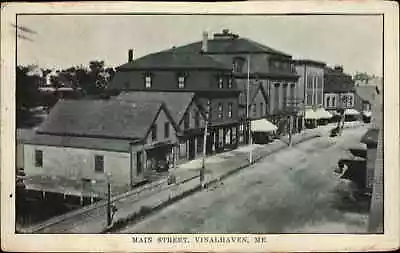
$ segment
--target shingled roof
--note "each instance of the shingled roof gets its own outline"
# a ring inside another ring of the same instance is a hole
[[[225,39],[216,38],[212,39],[208,39],[207,44],[207,53],[211,54],[222,53],[228,54],[249,53],[264,53],[284,56],[291,57],[290,55],[267,46],[259,43],[247,38],[236,37],[234,38]],[[201,52],[202,46],[202,41],[192,43],[178,47],[174,50],[181,52],[186,52],[197,53]]]
[[[117,70],[135,70],[150,69],[148,68],[155,69],[208,69],[227,70],[231,70],[231,66],[227,66],[214,60],[210,57],[206,55],[196,53],[186,52],[179,51],[173,49],[163,51],[147,55],[140,58],[131,62],[129,62],[118,67]]]
[[[37,132],[46,134],[88,137],[132,139],[140,139],[144,138],[162,105],[162,102],[142,102],[138,103],[119,100],[61,100],[53,108],[45,122],[39,128]]]
[[[133,91],[127,92],[122,93],[116,98],[122,100],[138,102],[164,102],[170,113],[172,117],[176,123],[180,122],[184,114],[186,109],[190,104],[194,98],[195,93],[191,92],[152,92]]]

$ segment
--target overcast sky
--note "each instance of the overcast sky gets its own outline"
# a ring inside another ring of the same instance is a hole
[[[348,73],[353,74],[358,71],[381,75],[382,71],[382,18],[378,16],[227,16],[140,16],[136,15],[128,16],[98,16],[18,16],[18,24],[34,30],[37,34],[26,34],[34,41],[18,39],[17,47],[18,51],[17,58],[18,64],[36,64],[41,67],[52,68],[64,68],[83,64],[87,65],[89,61],[95,59],[104,60],[108,66],[117,66],[127,61],[128,49],[133,48],[135,52],[135,58],[160,50],[187,43],[201,40],[203,30],[211,34],[227,28],[243,37],[246,37],[276,49],[290,54],[295,58],[307,58],[325,62],[330,65],[341,64]]]

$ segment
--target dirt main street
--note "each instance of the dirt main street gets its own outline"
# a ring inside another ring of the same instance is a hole
[[[267,157],[251,167],[225,180],[219,185],[198,193],[166,208],[136,224],[131,224],[117,233],[361,233],[365,232],[368,213],[368,209],[356,212],[337,208],[340,201],[337,189],[339,182],[333,172],[339,158],[352,156],[346,149],[359,143],[361,137],[366,131],[365,127],[346,129],[341,137],[332,139],[326,136],[302,143],[292,148],[289,148]]]

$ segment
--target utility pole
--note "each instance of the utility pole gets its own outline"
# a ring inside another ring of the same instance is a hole
[[[204,182],[205,166],[206,150],[207,138],[208,132],[208,128],[210,113],[210,106],[207,110],[206,118],[205,122],[205,126],[203,140],[203,153],[202,162],[202,166],[200,170],[200,183],[203,188],[204,186]]]
[[[248,124],[248,131],[249,145],[252,145],[251,126],[251,121],[249,116],[250,102],[250,93],[249,95],[250,89],[250,54],[248,55],[247,68],[247,91],[246,98],[247,102],[246,111],[246,116],[247,120],[246,121]],[[253,163],[252,162],[252,151],[250,147],[249,158],[249,164]]]
[[[292,139],[293,123],[293,117],[291,114],[289,117],[289,147],[293,146],[292,145]]]

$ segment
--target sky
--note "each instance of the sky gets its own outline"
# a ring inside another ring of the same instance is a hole
[[[382,75],[382,35],[383,21],[381,16],[337,16],[333,15],[291,16],[251,16],[239,15],[235,16],[199,15],[142,16],[138,15],[98,15],[94,16],[72,15],[26,15],[18,17],[17,24],[31,29],[35,33],[26,33],[30,40],[17,38],[17,63],[21,65],[34,64],[44,68],[53,68],[57,69],[80,65],[86,65],[92,60],[104,60],[107,66],[116,66],[126,63],[129,49],[133,49],[135,59],[150,53],[201,40],[203,31],[208,31],[210,38],[213,33],[221,31],[226,28],[235,33],[291,55],[296,59],[303,58],[326,62],[329,66],[343,65],[345,72],[353,74],[358,71],[378,75]]]

